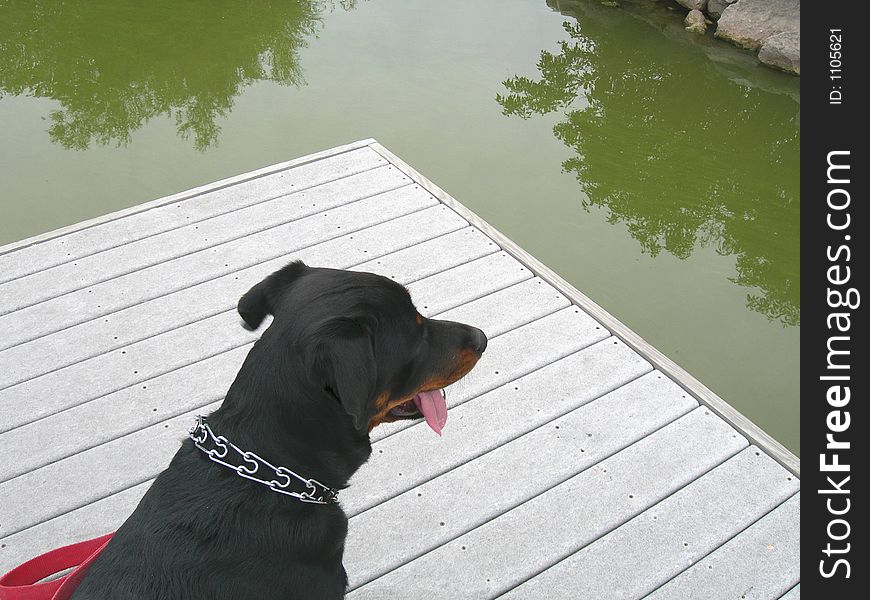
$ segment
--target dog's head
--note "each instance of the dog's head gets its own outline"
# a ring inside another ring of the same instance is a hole
[[[415,308],[405,287],[388,278],[369,273],[309,267],[301,262],[293,262],[257,284],[242,297],[238,306],[239,313],[250,328],[257,328],[268,314],[275,316],[269,330],[273,343],[285,344],[302,358],[309,383],[340,404],[352,419],[357,430],[367,433],[380,423],[422,417],[439,434],[446,421],[446,402],[441,389],[461,378],[474,367],[486,347],[487,338],[479,329],[459,323],[425,318]]]

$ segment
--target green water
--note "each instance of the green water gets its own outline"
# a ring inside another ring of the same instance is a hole
[[[750,55],[709,37],[690,36],[681,29],[681,13],[664,3],[633,1],[612,9],[595,2],[527,0],[352,1],[126,1],[54,2],[0,0],[0,243],[6,243],[221,178],[358,139],[373,136],[566,278],[794,451],[799,453],[799,79],[760,67]]]

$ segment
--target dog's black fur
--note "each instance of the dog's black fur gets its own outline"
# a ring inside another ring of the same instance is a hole
[[[421,318],[404,287],[379,275],[310,267],[295,261],[254,286],[238,303],[239,312],[249,328],[257,328],[269,313],[275,319],[252,348],[220,408],[207,418],[212,429],[241,448],[331,487],[342,488],[371,454],[369,430],[381,422],[420,416],[390,410],[407,402],[418,392],[444,387],[470,371],[486,346],[484,333],[467,325]],[[138,506],[87,573],[72,599],[77,600],[241,600],[342,599],[347,583],[342,558],[348,520],[338,504],[307,504],[274,492],[212,462],[187,439],[166,470],[159,475]]]

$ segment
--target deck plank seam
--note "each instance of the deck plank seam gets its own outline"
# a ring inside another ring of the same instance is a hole
[[[156,337],[203,321],[236,310],[234,302],[233,305],[223,310],[208,313],[195,319],[143,337],[130,340],[123,344],[108,347],[102,352],[91,354],[53,368],[47,371],[10,383],[0,385],[0,391],[31,381],[60,370],[110,353]],[[59,333],[67,329],[89,323],[118,313],[141,304],[176,294],[191,288],[184,288],[147,300],[142,303],[119,309],[66,327],[56,332],[44,334],[30,340],[19,343],[0,350],[0,354],[17,346]],[[405,250],[413,246],[433,241],[445,236],[454,234],[467,229],[476,229],[471,226],[467,226],[460,229],[444,232],[420,242],[392,250],[382,255],[373,254],[361,261],[346,268],[352,269],[373,260],[382,259]],[[264,263],[259,263],[198,283],[191,287],[205,285],[216,280],[257,266]],[[422,276],[403,284],[407,286],[432,276],[445,272],[450,269],[445,269],[431,274]],[[320,242],[293,252],[300,252],[327,242],[331,240]],[[498,252],[497,248],[478,258],[484,258]],[[276,261],[278,257],[262,262]],[[346,234],[352,237],[355,232]]]
[[[296,189],[290,192],[269,196],[255,202],[221,212],[217,212],[213,214],[196,219],[189,220],[182,224],[145,235],[128,239],[121,243],[103,248],[96,251],[80,254],[47,267],[52,268],[67,265],[76,261],[110,251],[129,244],[133,242],[137,242],[208,221],[208,220],[252,207],[267,202],[299,193],[304,192],[351,177],[359,175],[386,166],[385,163],[345,174],[328,181],[317,183]],[[15,276],[8,279],[0,279],[0,285],[14,281],[40,272],[46,269],[39,269]],[[169,203],[152,208],[142,212],[168,207],[174,203]],[[176,201],[181,203],[197,197],[196,195]],[[252,181],[263,176],[246,180]],[[211,191],[218,191],[225,188],[219,188]],[[18,250],[34,247],[29,246]],[[273,175],[284,171],[277,171]],[[46,242],[39,242],[35,245]],[[206,192],[201,195],[211,192]]]
[[[497,516],[469,527],[456,535],[445,540],[436,546],[414,556],[408,555],[404,563],[394,568],[385,571],[363,582],[359,582],[356,586],[348,589],[348,593],[364,586],[380,578],[385,576],[399,568],[437,550],[442,547],[471,532],[476,530],[499,517],[524,505],[538,497],[564,484],[570,480],[595,467],[605,461],[637,444],[684,417],[699,407],[695,406],[686,410],[653,430],[631,441],[626,445],[615,449],[608,453],[604,454],[594,463],[589,464],[568,476],[563,477],[562,479],[533,496],[507,507]],[[658,503],[658,502],[632,516],[613,528],[615,529],[639,515]],[[539,429],[547,426],[552,422],[548,422],[527,432],[511,441],[514,441]],[[736,453],[727,457],[720,463],[711,468],[710,470],[717,467],[741,451],[739,449]],[[355,515],[349,517],[352,519],[376,507],[373,506]],[[601,533],[597,539],[609,533],[613,529]],[[414,487],[401,493],[406,493],[415,489],[419,486]],[[586,405],[573,409],[577,410],[585,407]],[[579,549],[567,555],[572,556]],[[705,471],[699,478],[710,471]],[[565,559],[560,558],[555,564]],[[527,579],[535,578],[536,574]],[[551,568],[554,565],[549,565],[547,569]],[[595,540],[592,540],[588,543],[590,544]],[[492,452],[498,448],[489,451]],[[488,452],[481,455],[488,454]]]
[[[244,183],[260,178],[316,162],[323,159],[338,156],[364,148],[369,148],[374,139],[369,138],[280,163],[206,184],[165,197],[96,217],[83,222],[60,228],[19,241],[0,246],[0,257],[73,233],[86,230],[101,225],[119,220],[131,215],[144,213],[167,205],[231,187],[237,184]]]
[[[436,314],[441,314],[490,295],[490,294],[505,290],[517,284],[528,280],[534,277],[531,273],[529,276],[517,282],[509,282],[491,291],[477,295],[467,300],[463,300],[458,304],[451,304]],[[501,252],[500,250],[497,250],[491,254],[481,257],[475,259],[452,268],[455,268],[453,269],[465,267],[476,262],[484,260]],[[430,316],[436,316],[435,312]]]
[[[430,318],[436,318],[450,311],[469,303],[474,302],[505,291],[513,287],[525,284],[529,281],[536,278],[533,276],[517,282],[513,282],[503,287],[489,291],[465,303],[433,313]],[[566,298],[557,290],[553,287],[553,291],[567,303],[560,307],[554,309],[546,315],[542,315],[537,317],[532,317],[527,321],[522,321],[520,325],[515,326],[514,329],[548,315],[573,305],[570,301]],[[481,258],[485,258],[503,251],[499,249]],[[547,283],[542,280],[538,278],[541,283]],[[470,263],[466,263],[458,266],[464,266]]]
[[[142,429],[162,425],[169,421],[189,412],[200,410],[204,408],[223,401],[225,395],[221,394],[216,396],[211,397],[206,401],[192,408],[186,408],[180,411],[169,413],[158,421],[152,423],[148,423],[145,427],[131,428],[126,429],[110,438],[103,440],[98,443],[81,447],[74,452],[61,456],[49,461],[36,465],[28,471],[0,479],[0,485],[4,484],[44,468],[49,467],[69,458],[119,440],[141,431]],[[43,418],[30,423],[36,423]]]
[[[135,339],[124,344],[110,347],[101,352],[93,354],[86,355],[71,362],[63,364],[50,370],[4,385],[0,386],[0,392],[25,384],[64,369],[75,366],[93,359],[108,355],[115,352],[129,348],[135,345],[158,337],[172,331],[176,331],[212,318],[231,312],[236,309],[232,308],[208,314],[187,322],[171,329],[165,330],[140,338]],[[197,362],[208,359],[233,350],[241,346],[236,346],[211,355],[204,355]],[[195,363],[195,361],[159,374],[162,375],[190,365]],[[100,395],[108,395],[130,386],[125,387],[112,390]],[[101,316],[78,324],[76,325],[81,325],[105,317]],[[0,430],[0,436],[2,434],[15,428]],[[88,399],[85,403],[100,397],[100,396]],[[138,382],[148,381],[150,379],[143,379]],[[40,420],[45,417],[40,417]]]
[[[111,389],[77,403],[66,406],[60,410],[44,414],[32,420],[20,423],[13,427],[0,431],[0,435],[13,431],[21,427],[27,426],[70,410],[87,404],[103,397],[136,387],[160,377],[192,366],[199,363],[239,349],[247,345],[253,345],[254,341],[246,341],[231,347],[211,354],[200,356],[196,360],[182,364],[176,366],[166,370],[153,373],[146,378],[136,380],[126,385]]]
[[[523,318],[517,321],[512,327],[492,336],[488,336],[488,340],[495,339],[500,336],[550,316],[570,306],[570,304],[566,306],[557,306],[547,309],[546,313],[523,315]],[[446,313],[482,299],[509,289],[514,286],[523,284],[534,278],[530,278],[521,281],[479,296],[467,302],[432,314],[430,318],[437,318]]]
[[[147,378],[138,380],[124,386],[105,392],[79,403],[67,406],[58,411],[41,416],[34,420],[19,424],[14,427],[0,431],[0,435],[63,413],[82,406],[114,393],[134,388],[170,373],[187,368],[204,361],[254,344],[257,340],[251,340],[207,356],[202,356],[191,362],[176,366],[170,369],[152,374]],[[568,357],[609,340],[612,336],[588,345],[556,359],[546,365],[539,366],[525,373],[520,374],[504,383],[469,398],[466,402],[506,385]],[[125,433],[81,449],[74,453],[51,461],[32,469],[28,473],[60,461],[74,455],[106,444],[136,432],[142,428],[130,430]],[[550,311],[516,325],[496,335],[491,336],[490,340],[495,339],[535,322],[546,318],[569,307],[557,307]],[[485,295],[467,301],[435,313],[434,317],[476,301],[482,298],[520,284],[524,282],[518,282]],[[187,409],[147,425],[149,428],[191,411]],[[378,442],[404,430],[400,429],[375,440]],[[15,476],[0,480],[0,484],[10,481],[25,474]],[[223,400],[223,395],[214,400],[201,406],[207,406],[213,402]],[[431,277],[450,270],[446,269],[432,274],[426,277]],[[232,308],[217,314],[231,313],[236,310]]]
[[[643,596],[643,598],[647,598],[666,585],[677,578],[685,572],[689,570],[717,551],[725,545],[738,537],[778,508],[796,496],[800,494],[800,489],[787,497],[741,529],[722,541],[702,556],[676,573],[669,579],[662,582]]]
[[[162,260],[120,273],[104,279],[93,280],[74,289],[63,292],[49,298],[21,306],[9,311],[2,312],[0,307],[0,317],[28,308],[83,290],[89,287],[109,282],[153,267],[171,262],[175,260],[218,248],[224,245],[303,220],[322,213],[328,213],[338,208],[342,208],[392,192],[415,185],[414,181],[410,181],[397,186],[382,190],[377,193],[354,200],[329,209],[325,211],[317,211],[273,225],[252,231],[223,240],[219,243],[206,246],[194,251],[176,255]],[[366,226],[347,231],[342,234],[360,231],[373,225]],[[96,256],[107,250],[95,253],[91,256]]]
[[[531,580],[541,575],[601,539],[664,502],[681,491],[720,467],[750,447],[748,440],[728,422],[728,425],[738,433],[746,444],[725,457],[719,462],[700,473],[692,479],[675,488],[642,510],[624,519],[606,531],[602,531],[599,535],[578,547],[553,560],[545,567],[517,582],[513,586],[494,597],[490,600],[495,600],[502,597]],[[699,407],[704,405],[699,403]]]
[[[428,278],[468,264],[467,262],[449,268],[414,278],[410,278],[406,281],[400,282],[392,276],[388,277],[406,287]],[[468,226],[461,229],[447,232],[426,240],[427,242],[468,229],[477,230],[472,226]],[[363,264],[382,258],[387,257],[396,252],[393,252],[379,257],[375,256],[360,263],[355,264],[347,269],[353,269]],[[483,254],[472,260],[482,260],[498,253],[501,250],[497,248],[488,251]],[[496,292],[491,292],[485,294],[470,301],[464,302],[457,306],[462,306],[476,300]],[[432,317],[452,309],[446,309],[432,315]],[[507,286],[508,288],[518,284],[515,283]],[[413,245],[416,247],[419,243]],[[501,288],[499,291],[506,288]]]
[[[125,484],[123,488],[116,490],[109,494],[104,495],[92,500],[78,504],[70,508],[47,515],[43,520],[31,524],[25,527],[21,527],[10,531],[2,537],[0,537],[0,542],[14,535],[16,535],[35,527],[42,525],[52,520],[62,517],[75,511],[133,488],[144,483],[154,481],[157,477],[148,477],[136,481],[131,484]]]
[[[62,518],[67,515],[80,509],[85,508],[99,501],[83,503],[82,505],[70,510],[68,510],[39,522],[20,529],[17,532],[4,535],[0,538],[1,542],[36,527],[42,526],[54,520]],[[150,478],[135,484],[127,486],[125,488],[103,498],[103,500],[122,493],[127,492],[138,486],[141,486],[147,483],[153,483],[155,478]],[[6,543],[0,543],[0,549],[6,549]],[[105,530],[102,530],[102,533],[109,533]]]
[[[0,352],[58,333],[79,325],[115,314],[120,312],[146,303],[155,300],[208,283],[263,264],[287,256],[289,261],[293,254],[304,251],[325,243],[356,234],[366,229],[378,226],[428,210],[438,205],[434,205],[415,210],[397,217],[391,218],[360,229],[345,232],[340,236],[324,239],[293,250],[290,254],[284,253],[268,257],[224,273],[217,274],[210,278],[187,285],[116,308],[108,312],[103,312],[85,320],[74,323],[53,331],[45,332],[34,337],[28,338],[1,349]],[[79,291],[89,286],[85,286],[77,290],[56,296],[38,303],[48,302],[56,298]],[[416,242],[397,249],[381,256],[385,256],[416,245]],[[441,234],[431,239],[435,239],[447,234]],[[23,307],[6,314],[13,314]],[[378,258],[376,255],[371,258]],[[157,263],[153,266],[164,263]]]

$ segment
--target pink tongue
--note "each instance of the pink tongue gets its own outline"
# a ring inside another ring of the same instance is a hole
[[[439,389],[434,391],[422,392],[414,397],[414,402],[417,408],[424,416],[426,421],[433,431],[440,435],[443,428],[447,420],[447,410],[446,401]]]

